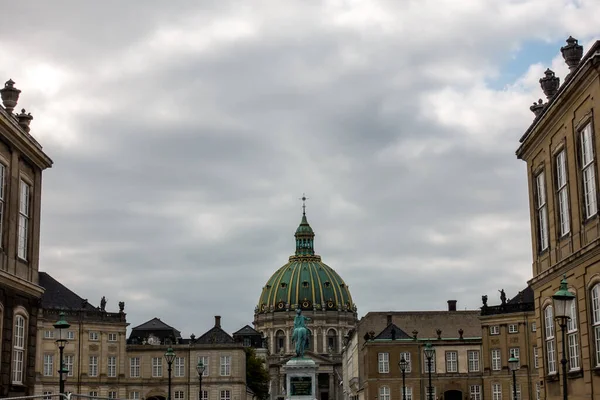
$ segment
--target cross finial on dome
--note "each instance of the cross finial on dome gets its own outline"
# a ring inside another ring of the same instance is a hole
[[[309,199],[305,196],[305,193],[302,194],[304,195],[300,198],[298,199],[302,200],[303,204],[302,206],[303,210],[303,215],[305,215],[306,201],[307,200]]]

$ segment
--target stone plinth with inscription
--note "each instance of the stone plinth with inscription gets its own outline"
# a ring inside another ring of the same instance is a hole
[[[316,376],[317,364],[311,359],[301,357],[303,358],[292,358],[285,364],[284,369],[286,376],[286,399],[295,400],[312,400],[316,399]]]

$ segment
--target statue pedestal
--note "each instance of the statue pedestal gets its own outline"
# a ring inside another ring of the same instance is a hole
[[[286,399],[293,400],[315,400],[317,386],[316,377],[317,365],[312,359],[306,358],[292,358],[287,362],[283,368],[286,375]]]

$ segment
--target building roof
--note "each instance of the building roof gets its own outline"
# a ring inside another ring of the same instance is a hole
[[[168,339],[175,342],[182,337],[180,331],[165,323],[156,317],[133,328],[129,337],[129,339],[147,339],[152,336],[156,337],[163,343]]]
[[[256,335],[261,336],[261,333],[255,330],[255,329],[248,325],[245,326],[234,333],[233,332],[233,336],[244,335]]]
[[[356,307],[352,299],[348,286],[338,274],[330,267],[322,262],[320,256],[315,254],[314,247],[314,233],[307,220],[305,213],[303,212],[301,222],[295,233],[296,245],[296,254],[289,257],[289,262],[277,270],[268,280],[262,290],[255,313],[280,312],[287,312],[300,308],[304,310],[322,309],[334,311],[344,311],[356,313]]]
[[[527,287],[519,292],[516,296],[506,302],[509,304],[530,303],[534,303],[534,292],[531,286],[527,286]]]
[[[62,309],[79,310],[83,309],[88,310],[97,310],[97,308],[88,303],[86,298],[84,299],[59,282],[47,273],[45,272],[39,272],[39,285],[45,289],[45,291],[42,296],[42,308],[48,309],[55,308]]]
[[[201,344],[224,344],[235,343],[233,337],[231,336],[221,328],[220,316],[215,316],[215,323],[214,327],[199,337],[196,341],[196,343]]]
[[[375,340],[382,339],[390,340],[403,339],[411,339],[412,337],[410,336],[396,325],[392,323],[390,324],[374,338]]]

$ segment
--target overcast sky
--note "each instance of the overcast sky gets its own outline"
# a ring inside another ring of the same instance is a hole
[[[19,106],[33,112],[32,132],[55,163],[44,175],[41,268],[96,306],[104,294],[112,311],[123,300],[132,327],[156,316],[181,330],[184,337],[201,334],[213,325],[213,315],[222,315],[224,328],[231,333],[250,322],[263,285],[294,251],[294,232],[301,219],[301,193],[307,193],[307,217],[316,233],[315,250],[348,284],[361,316],[375,310],[444,310],[448,299],[457,299],[459,309],[480,307],[482,294],[490,295],[490,305],[499,302],[498,290],[503,287],[510,299],[531,277],[531,245],[525,163],[514,156],[519,138],[534,118],[528,106],[543,95],[537,82],[549,66],[563,79],[567,70],[558,49],[571,34],[587,49],[600,35],[600,2],[592,0],[417,0],[374,0],[116,1],[12,1],[0,28],[0,80],[13,79],[22,91]]]

